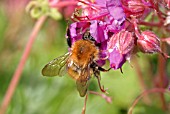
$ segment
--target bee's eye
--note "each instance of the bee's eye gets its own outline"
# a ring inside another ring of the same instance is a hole
[[[90,34],[89,38],[91,41],[95,41],[95,40]]]
[[[69,36],[67,39],[67,43],[70,48],[71,46],[71,38]]]
[[[82,39],[85,40],[89,39],[87,38],[89,37],[85,35],[84,34]]]
[[[85,40],[88,40],[95,41],[95,40],[91,35],[90,33],[85,33],[83,36],[84,41]]]

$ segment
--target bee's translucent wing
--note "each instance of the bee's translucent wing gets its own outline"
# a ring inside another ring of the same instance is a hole
[[[89,85],[90,73],[90,69],[88,68],[83,70],[82,70],[81,74],[77,80],[76,79],[77,90],[78,90],[81,97],[84,97],[86,95],[88,86]]]
[[[86,81],[78,79],[76,82],[77,87],[77,91],[78,90],[81,97],[84,97],[86,95],[88,86],[88,81],[86,79]]]
[[[42,70],[42,75],[45,76],[50,76],[48,77],[57,76],[63,76],[66,71],[66,64],[70,54],[68,53],[65,54],[53,60],[46,65],[45,66]]]

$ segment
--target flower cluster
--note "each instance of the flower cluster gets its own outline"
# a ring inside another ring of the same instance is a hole
[[[153,2],[149,1],[141,0],[79,0],[76,1],[77,5],[76,9],[72,16],[73,23],[69,25],[66,36],[71,40],[71,45],[76,41],[82,39],[84,34],[88,31],[95,41],[96,47],[97,45],[100,51],[98,63],[101,67],[104,65],[106,60],[109,60],[111,68],[116,69],[121,69],[122,65],[128,60],[130,60],[131,55],[137,52],[136,49],[144,53],[153,53],[157,52],[162,54],[163,56],[168,57],[161,51],[159,38],[152,32],[147,30],[145,31],[140,31],[138,26],[139,20],[143,18],[153,10],[157,10]]]
[[[83,34],[87,31],[89,31],[91,35],[94,39],[96,44],[99,48],[100,52],[100,55],[101,59],[97,62],[100,66],[104,65],[106,60],[109,60],[110,64],[110,67],[114,69],[121,69],[122,65],[128,60],[130,60],[131,55],[134,54],[134,47],[137,47],[141,52],[146,53],[153,53],[158,52],[162,53],[161,49],[160,48],[160,41],[159,39],[153,32],[149,31],[142,31],[144,32],[139,31],[137,24],[135,24],[139,21],[137,19],[142,17],[146,13],[149,11],[148,8],[151,7],[151,3],[147,2],[143,0],[126,0],[128,1],[120,0],[98,0],[94,1],[79,1],[78,5],[79,5],[72,17],[72,18],[74,22],[73,23],[69,25],[67,35],[71,40],[71,44],[78,40],[83,38]]]
[[[115,69],[121,68],[121,67],[126,60],[126,55],[122,55],[124,54],[124,51],[121,55],[119,51],[119,46],[116,44],[119,43],[119,38],[114,42],[115,41],[111,41],[114,40],[114,34],[118,33],[123,30],[126,17],[122,7],[122,5],[121,1],[117,0],[97,0],[94,2],[80,1],[81,9],[81,16],[79,13],[80,9],[77,9],[77,12],[74,13],[73,18],[76,22],[72,23],[68,28],[69,34],[67,34],[70,39],[71,37],[71,42],[73,43],[78,40],[82,38],[84,33],[87,31],[89,31],[91,35],[94,39],[96,44],[99,48],[100,52],[100,55],[101,59],[97,63],[101,66],[105,64],[105,59],[109,59],[111,67]],[[116,45],[109,45],[113,43],[112,42],[116,43],[114,44]]]

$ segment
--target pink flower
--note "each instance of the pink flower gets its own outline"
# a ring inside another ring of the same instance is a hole
[[[70,24],[70,26],[68,28],[67,32],[66,37],[69,38],[69,39],[71,43],[70,45],[71,45],[76,41],[82,39],[84,34],[90,26],[90,22],[77,22]]]
[[[111,45],[113,38],[112,34],[113,36],[116,32],[117,33],[123,29],[124,27],[125,15],[120,0],[96,0],[96,2],[84,1],[80,1],[80,7],[79,7],[82,12],[83,13],[79,14],[76,12],[74,13],[73,20],[79,22],[75,22],[71,24],[68,28],[67,37],[70,43],[69,45],[73,44],[76,41],[82,38],[84,34],[88,31],[90,32],[90,34],[95,41],[96,47],[97,45],[100,51],[100,55],[99,55],[101,59],[98,60],[98,64],[101,66],[105,64],[105,62],[107,55],[107,45]],[[121,67],[121,66],[126,60],[126,58],[127,56],[125,52],[125,56],[120,54],[119,50],[114,50],[115,48],[115,46],[111,46],[113,47],[109,47],[109,49],[113,48],[111,49],[115,51],[113,52],[111,52],[109,58],[110,56],[111,64],[112,63],[114,63],[111,61],[118,58],[122,58],[119,63],[118,61],[114,61],[117,62],[115,66],[111,65],[116,69]],[[124,57],[115,57],[114,58],[113,55],[122,56]],[[117,41],[118,43],[120,39],[118,37]],[[110,37],[112,40],[109,41]],[[105,60],[102,59],[105,58]],[[122,64],[121,65],[117,65],[120,64]]]
[[[76,6],[77,6],[78,1],[76,0],[48,0],[49,5],[50,7],[58,9],[61,13],[62,14],[63,14],[65,18],[67,18],[71,16],[74,11]]]
[[[123,67],[121,66],[127,61],[125,60],[129,60],[135,45],[134,43],[135,39],[132,34],[133,33],[123,30],[118,33],[113,35],[110,39],[108,43],[108,47],[107,48],[109,55],[108,54],[111,68],[116,69]]]

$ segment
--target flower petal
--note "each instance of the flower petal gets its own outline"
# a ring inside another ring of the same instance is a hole
[[[80,39],[82,39],[84,33],[86,32],[90,25],[90,22],[74,22],[76,23],[72,23],[69,27],[68,29],[69,29],[66,36],[69,38],[70,38],[71,42],[72,45],[75,41],[76,41]]]
[[[91,21],[90,29],[90,33],[93,38],[94,38],[97,43],[99,43],[103,42],[108,39],[107,35],[103,33],[105,32],[103,27],[105,26],[101,26],[99,22],[100,21],[94,20],[96,21]]]
[[[130,32],[123,30],[118,33],[117,33],[112,36],[107,44],[107,49],[109,53],[110,67],[116,69],[121,68],[121,67],[125,62],[125,61],[129,59],[133,51],[135,45],[134,42],[135,40],[131,32]]]

